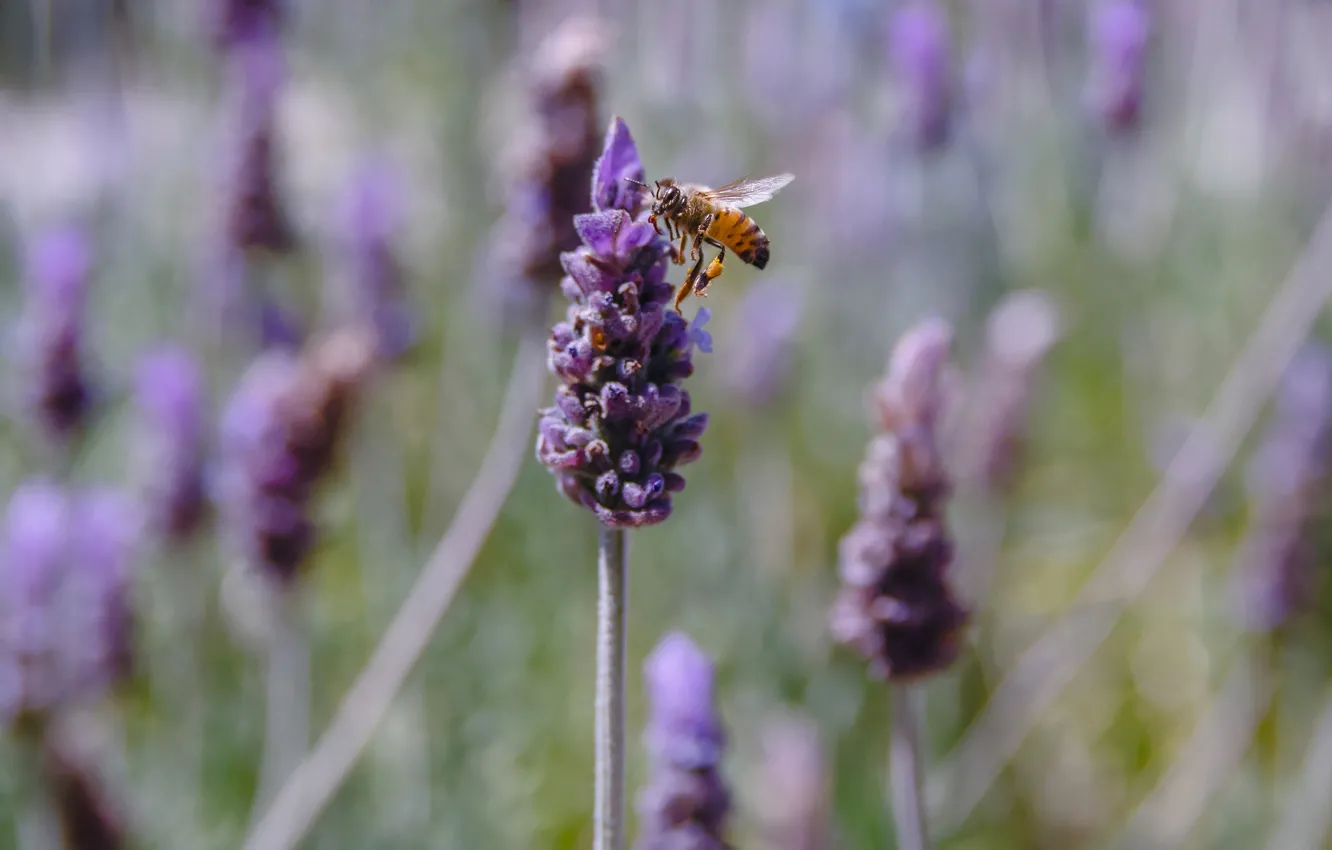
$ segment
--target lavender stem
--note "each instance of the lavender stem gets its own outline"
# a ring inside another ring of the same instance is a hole
[[[625,784],[625,690],[627,555],[626,531],[601,525],[599,529],[598,573],[599,581],[596,696],[595,701],[596,751],[595,767],[594,850],[623,850],[625,843],[624,804]]]
[[[545,340],[535,326],[529,329],[516,355],[499,422],[481,467],[449,526],[362,671],[347,692],[325,732],[278,793],[245,842],[244,850],[289,850],[297,845],[358,760],[425,648],[494,523],[527,456],[522,449],[531,435],[533,401],[543,389]]]
[[[898,850],[929,850],[930,846],[925,824],[922,775],[916,705],[916,694],[911,686],[901,685],[891,688],[893,712],[890,757],[890,784]]]
[[[292,774],[306,754],[309,738],[309,646],[307,638],[298,621],[297,599],[284,595],[275,631],[269,648],[265,743],[253,818],[257,818]]]

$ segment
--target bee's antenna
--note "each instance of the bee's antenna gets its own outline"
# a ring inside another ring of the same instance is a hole
[[[646,184],[632,178],[625,177],[624,179],[628,182],[632,183],[645,189],[651,188]]]

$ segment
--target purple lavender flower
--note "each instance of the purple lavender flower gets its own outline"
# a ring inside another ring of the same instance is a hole
[[[584,246],[561,257],[567,274],[560,287],[572,302],[564,320],[555,326],[548,344],[550,368],[562,381],[553,407],[541,411],[536,455],[556,476],[559,489],[572,500],[594,512],[609,527],[633,527],[663,522],[672,510],[671,494],[684,489],[685,480],[674,469],[699,457],[699,440],[707,424],[706,414],[691,414],[690,397],[678,384],[693,373],[692,348],[710,348],[710,339],[700,328],[709,315],[701,310],[693,328],[667,307],[673,289],[666,280],[670,247],[648,222],[641,195],[625,178],[643,179],[642,165],[626,124],[618,118],[613,120],[592,186],[596,212],[574,218]]]
[[[1247,481],[1252,505],[1249,532],[1239,551],[1235,587],[1237,606],[1243,621],[1254,630],[1269,631],[1282,625],[1310,595],[1319,554],[1313,534],[1326,520],[1326,489],[1332,470],[1332,351],[1311,345],[1298,355],[1285,374],[1267,434],[1251,462]]]
[[[276,139],[277,99],[285,79],[285,62],[279,41],[274,33],[265,29],[254,33],[230,52],[227,59],[232,93],[237,102],[232,155],[226,189],[226,240],[229,247],[242,253],[265,251],[279,254],[291,251],[296,245],[296,236],[282,200],[277,180]]]
[[[154,532],[172,541],[182,540],[198,528],[205,514],[204,471],[205,456],[203,375],[199,365],[189,353],[179,347],[164,347],[142,356],[137,369],[136,403],[140,420],[138,468],[143,476],[142,486],[150,524]]]
[[[1092,10],[1089,25],[1091,64],[1089,87],[1089,99],[1092,107],[1110,131],[1123,132],[1136,128],[1140,118],[1145,72],[1147,46],[1151,28],[1149,13],[1134,0],[1102,0]]]
[[[275,349],[262,353],[243,376],[223,415],[221,426],[221,475],[219,486],[225,525],[248,563],[285,587],[295,580],[313,544],[315,528],[308,507],[315,486],[332,465],[363,382],[368,375],[375,348],[371,334],[349,328],[313,342],[301,355]]]
[[[946,16],[932,3],[922,1],[899,7],[892,15],[889,39],[890,57],[906,101],[905,114],[918,147],[923,150],[935,149],[945,143],[949,135],[953,95],[949,51],[949,34]]]
[[[538,47],[532,65],[530,84],[532,125],[505,212],[494,233],[492,253],[505,278],[524,281],[525,289],[543,293],[550,291],[563,273],[560,254],[578,247],[579,235],[574,226],[575,216],[592,211],[587,192],[600,149],[601,135],[598,108],[605,41],[599,25],[588,19],[572,18],[559,25]]]
[[[868,660],[873,678],[902,681],[934,673],[952,663],[967,615],[953,597],[947,574],[955,550],[943,517],[950,484],[940,456],[938,432],[943,405],[942,381],[953,333],[945,322],[933,320],[920,323],[901,338],[890,359],[888,373],[874,394],[882,432],[872,440],[860,469],[860,519],[841,540],[839,573],[843,585],[832,608],[830,624],[834,639],[857,650]]]
[[[403,225],[402,187],[397,174],[385,161],[373,160],[362,163],[353,178],[346,205],[343,238],[349,274],[345,305],[349,320],[366,320],[376,333],[379,356],[389,359],[399,358],[410,349],[416,338],[416,324],[412,307],[405,298],[402,268],[394,252],[393,242]]]
[[[639,799],[641,829],[635,850],[723,850],[728,846],[724,840],[725,822],[730,809],[730,797],[718,771],[726,740],[713,703],[713,664],[685,634],[673,633],[664,637],[644,664],[644,676],[650,711],[645,740],[650,759],[649,781]]]
[[[744,296],[734,325],[726,339],[731,342],[722,375],[723,381],[731,396],[756,409],[772,404],[785,388],[790,374],[792,347],[801,316],[802,304],[801,294],[796,288],[780,281],[766,281],[754,285]]]
[[[285,25],[287,14],[285,0],[205,0],[208,4],[208,23],[213,43],[219,50],[228,51],[263,35],[277,32]]]
[[[138,526],[130,501],[120,493],[103,489],[70,495],[52,482],[36,478],[19,486],[12,495],[5,514],[0,550],[0,717],[10,722],[43,717],[51,710],[70,701],[99,693],[128,672],[131,646],[129,583]]]
[[[27,299],[21,326],[21,352],[25,405],[34,421],[58,439],[68,438],[85,426],[93,405],[93,395],[84,361],[84,316],[91,265],[90,248],[82,231],[74,228],[60,228],[42,233],[29,245],[25,278]]]

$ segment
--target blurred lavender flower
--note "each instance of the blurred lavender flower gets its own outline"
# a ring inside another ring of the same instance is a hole
[[[80,850],[116,850],[128,846],[127,821],[122,802],[113,795],[111,785],[99,772],[89,752],[76,752],[76,747],[49,734],[41,747],[41,772],[55,806],[64,847]]]
[[[949,135],[953,102],[948,23],[945,14],[931,2],[922,0],[898,7],[893,13],[890,22],[889,41],[890,59],[905,98],[905,115],[917,147],[923,151],[938,148],[946,142]]]
[[[1088,87],[1088,97],[1091,107],[1111,132],[1129,131],[1137,127],[1140,117],[1146,67],[1146,54],[1151,25],[1149,13],[1135,0],[1101,0],[1092,8],[1088,33],[1091,66]]]
[[[368,320],[377,338],[377,351],[382,358],[395,359],[406,353],[415,342],[417,333],[412,307],[405,297],[402,268],[394,252],[393,241],[403,225],[402,186],[396,173],[385,161],[364,162],[354,175],[347,200],[342,236],[350,278],[345,292],[347,321]]]
[[[60,228],[41,233],[28,247],[25,276],[26,304],[20,327],[20,354],[25,407],[34,421],[57,439],[68,438],[85,426],[93,405],[93,394],[84,361],[85,312],[91,265],[90,248],[82,231],[74,228]]]
[[[762,740],[763,758],[763,791],[759,796],[764,812],[764,846],[773,850],[829,850],[833,846],[830,831],[830,788],[827,764],[817,726],[811,720],[784,718],[766,727]]]
[[[222,416],[219,493],[225,525],[247,563],[284,587],[293,584],[314,542],[314,525],[308,510],[313,488],[331,467],[374,355],[374,338],[365,331],[346,329],[314,341],[299,355],[275,349],[263,353],[247,370]]]
[[[745,294],[734,324],[726,338],[729,343],[722,379],[730,395],[752,408],[763,408],[773,403],[786,387],[791,368],[791,350],[801,317],[802,300],[800,291],[787,283],[771,280],[755,284]]]
[[[0,548],[0,718],[10,722],[42,718],[69,701],[97,694],[129,672],[131,646],[130,577],[138,526],[130,500],[118,492],[100,489],[70,496],[53,482],[36,478],[17,487],[7,506]]]
[[[974,416],[969,433],[974,462],[968,471],[992,490],[999,491],[1010,486],[1022,453],[1029,405],[1042,363],[1059,336],[1059,317],[1057,307],[1048,295],[1037,289],[1009,294],[992,312],[987,323],[986,349],[973,405]]]
[[[673,633],[664,637],[645,662],[644,673],[650,712],[645,737],[650,763],[648,783],[639,799],[641,829],[635,850],[723,850],[728,846],[723,837],[731,799],[718,771],[726,740],[713,704],[713,664],[685,634]]]
[[[492,255],[506,281],[523,282],[522,291],[504,293],[519,302],[550,291],[563,273],[561,253],[574,250],[580,242],[574,223],[575,216],[592,211],[587,192],[600,149],[601,135],[598,108],[605,40],[598,22],[581,18],[570,18],[553,31],[537,48],[530,74],[531,124],[522,143],[522,153],[505,211],[492,237]]]
[[[1312,534],[1326,522],[1327,487],[1332,468],[1332,351],[1310,345],[1287,368],[1267,433],[1251,462],[1247,481],[1252,507],[1248,534],[1239,551],[1235,588],[1236,602],[1242,619],[1252,630],[1269,631],[1282,625],[1308,596],[1319,555]]]
[[[831,611],[830,624],[834,639],[859,651],[869,662],[872,677],[900,681],[935,673],[952,663],[967,614],[954,598],[947,576],[955,548],[945,525],[944,510],[951,486],[940,456],[938,433],[944,398],[942,380],[951,345],[952,329],[940,319],[919,323],[899,340],[890,360],[887,374],[874,393],[882,432],[872,440],[859,473],[861,518],[841,540],[839,573],[843,585]]]
[[[204,407],[206,402],[203,373],[195,359],[181,347],[164,347],[144,355],[138,364],[136,394],[139,421],[137,469],[142,477],[142,488],[150,526],[155,533],[170,541],[181,541],[198,528],[205,514],[204,466],[205,462]]]
[[[282,29],[286,21],[287,13],[285,0],[204,0],[207,4],[208,26],[214,46],[226,52],[265,34],[275,33]]]
[[[672,511],[671,493],[683,490],[686,481],[674,469],[699,457],[699,439],[707,424],[706,414],[691,414],[690,396],[678,383],[693,373],[692,349],[710,350],[710,337],[701,328],[710,314],[701,308],[693,326],[667,307],[673,290],[666,280],[670,247],[647,221],[640,192],[624,178],[643,179],[643,168],[627,126],[618,118],[613,120],[592,186],[596,212],[578,216],[574,222],[584,246],[562,257],[567,274],[560,287],[573,302],[548,342],[550,368],[562,381],[554,406],[541,411],[536,455],[556,475],[559,489],[572,500],[594,512],[609,527],[634,527],[662,522]]]
[[[231,51],[227,58],[229,82],[236,112],[234,124],[230,129],[235,134],[226,184],[226,243],[232,250],[245,254],[256,250],[281,254],[293,250],[297,240],[281,195],[276,175],[276,136],[277,100],[285,80],[286,70],[280,41],[271,30],[263,29],[253,33]]]

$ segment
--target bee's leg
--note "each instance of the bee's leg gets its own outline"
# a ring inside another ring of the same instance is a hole
[[[702,255],[702,246],[705,239],[709,239],[707,234],[715,219],[715,215],[708,213],[700,224],[695,234],[691,254],[691,259],[696,260],[700,259]]]
[[[681,265],[685,264],[685,250],[687,243],[687,234],[680,233],[680,243],[678,247],[672,246],[675,257],[676,264]]]
[[[708,266],[702,277],[695,274],[693,292],[701,297],[706,297],[706,291],[712,280],[720,276],[724,269],[723,265],[726,252],[725,246],[709,237],[706,241],[711,245],[719,249],[719,253]]]
[[[652,226],[658,235],[662,235],[662,232],[658,222],[657,216],[651,213],[648,217],[648,221]]]

